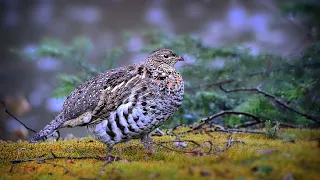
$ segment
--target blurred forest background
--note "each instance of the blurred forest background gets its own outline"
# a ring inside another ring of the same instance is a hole
[[[6,105],[9,111],[16,116],[29,127],[38,131],[48,123],[60,111],[65,98],[75,87],[96,74],[111,68],[135,63],[145,58],[149,52],[161,47],[172,48],[185,58],[186,62],[177,65],[185,80],[186,90],[183,104],[178,113],[165,124],[164,128],[173,127],[179,124],[191,124],[211,115],[224,111],[246,112],[255,115],[263,121],[258,127],[263,127],[265,121],[271,123],[280,122],[284,125],[298,127],[319,127],[320,107],[319,90],[320,46],[318,29],[320,25],[320,3],[315,0],[304,1],[258,0],[232,0],[228,1],[218,0],[138,0],[134,1],[124,0],[91,1],[79,0],[65,1],[61,0],[1,0],[1,57],[0,66],[0,98]],[[24,139],[31,135],[25,128],[6,113],[1,106],[0,117],[0,139],[7,140]],[[247,122],[254,123],[250,117],[241,115],[220,116],[214,122],[229,127]],[[88,135],[84,128],[64,129],[61,134],[71,133],[79,137]]]

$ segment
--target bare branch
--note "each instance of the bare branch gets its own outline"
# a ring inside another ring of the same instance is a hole
[[[220,89],[226,93],[239,92],[243,92],[241,91],[248,92],[255,92],[263,95],[271,99],[278,104],[283,107],[284,107],[289,110],[304,117],[313,121],[318,124],[320,123],[320,122],[319,118],[316,118],[308,114],[302,112],[294,108],[289,106],[288,104],[284,102],[280,99],[273,95],[266,92],[262,90],[261,91],[261,86],[259,86],[255,88],[242,88],[230,90],[228,90],[224,89],[220,84]]]
[[[5,109],[5,112],[17,121],[26,128],[26,129],[35,133],[38,133],[36,131],[32,129],[27,126],[21,121],[9,112],[9,111],[5,105],[5,104],[2,100],[1,102],[2,104]]]
[[[168,141],[156,142],[159,144],[171,143],[178,142],[189,142],[193,144],[198,147],[202,146],[201,145],[195,141],[193,140],[175,140],[173,141]]]
[[[216,129],[218,130],[214,130],[218,132],[233,133],[243,133],[258,134],[266,134],[264,133],[266,132],[257,130],[241,129]]]
[[[234,125],[233,128],[242,128],[249,127],[255,125],[260,124],[263,122],[255,121],[248,121],[246,122],[245,122],[241,124]]]
[[[247,116],[255,120],[256,122],[256,124],[258,124],[264,121],[261,120],[263,119],[261,119],[257,116],[250,113],[234,111],[222,111],[206,118],[201,119],[202,122],[197,126],[191,129],[193,130],[197,130],[199,129],[204,125],[208,123],[212,120],[221,116],[226,115],[231,115],[229,114],[238,115],[242,115]]]
[[[41,161],[57,159],[89,159],[104,160],[104,157],[96,156],[73,156],[75,157],[71,156],[58,156],[52,153],[54,152],[51,151],[52,156],[46,157],[40,157],[28,159],[19,159],[11,160],[10,162],[14,164],[26,162],[35,161]]]
[[[293,124],[282,122],[272,122],[273,125],[276,125],[277,124],[282,127],[295,128],[303,128],[303,126],[301,126]]]
[[[239,143],[246,144],[242,141],[238,141],[234,140],[231,138],[230,137],[227,143],[226,148],[222,149],[221,149],[211,141],[204,141],[201,145],[198,143],[192,140],[173,141],[157,142],[152,143],[154,144],[169,150],[172,151],[182,153],[200,155],[200,156],[205,155],[209,155],[213,154],[217,156],[217,155],[219,152],[223,152],[227,150],[231,147],[233,143]],[[176,149],[166,146],[162,145],[165,143],[169,143],[172,142],[192,142],[190,143],[197,145],[195,146],[197,147],[191,150],[184,150]],[[204,145],[207,144],[209,145],[209,150],[206,151],[202,150],[200,150],[207,146]],[[196,148],[200,148],[199,150],[196,150]]]
[[[233,82],[236,80],[234,80],[230,79],[232,80],[227,80],[216,82],[211,83],[207,83],[199,85],[200,86],[186,88],[186,90],[191,90],[204,89],[218,86],[228,84]]]
[[[178,136],[173,132],[178,129],[183,125],[181,124],[179,124],[177,125],[171,129],[170,129],[167,131],[166,132],[167,135],[172,136]]]
[[[231,136],[228,140],[227,144],[226,145],[225,149],[224,149],[220,151],[224,151],[227,150],[231,148],[233,143],[239,143],[246,144],[242,141],[234,140],[233,139]]]

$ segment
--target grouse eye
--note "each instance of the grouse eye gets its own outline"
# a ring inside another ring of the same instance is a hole
[[[168,58],[169,57],[166,53],[164,56],[164,58]]]

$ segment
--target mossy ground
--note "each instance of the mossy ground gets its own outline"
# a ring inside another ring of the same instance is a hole
[[[265,135],[247,134],[232,134],[233,140],[241,140],[247,144],[234,144],[231,148],[224,152],[220,152],[217,156],[213,155],[205,155],[201,156],[170,151],[164,148],[156,147],[156,154],[145,154],[142,145],[133,145],[139,142],[135,140],[127,143],[116,145],[113,154],[130,161],[121,161],[106,165],[101,172],[103,162],[95,159],[81,159],[71,161],[67,159],[62,159],[46,160],[46,162],[63,165],[79,178],[137,179],[251,179],[283,179],[284,175],[288,177],[292,175],[296,179],[320,179],[320,146],[319,142],[320,134],[320,130],[298,130],[288,129],[281,132],[281,138],[277,139],[268,139]],[[10,160],[52,156],[50,150],[59,156],[105,156],[105,145],[90,138],[82,138],[68,141],[58,141],[58,142],[30,144],[27,142],[16,143],[4,142],[0,142],[0,179],[65,179],[74,178],[62,167],[49,164],[40,164],[36,161],[20,163],[12,165]],[[223,149],[231,134],[215,132],[211,133],[212,137],[206,134],[188,134],[181,137],[182,140],[193,140],[200,143],[209,140]],[[154,137],[155,142],[174,140],[173,136]],[[172,143],[166,144],[173,148]],[[191,149],[190,143],[186,149]]]

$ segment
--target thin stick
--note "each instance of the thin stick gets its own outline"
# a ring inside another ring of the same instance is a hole
[[[5,105],[5,104],[2,100],[1,102],[2,104],[5,109],[5,112],[15,119],[17,121],[26,128],[26,129],[35,133],[38,133],[36,131],[32,129],[27,126],[21,121],[9,112],[6,106]]]
[[[255,92],[264,95],[264,96],[269,98],[273,100],[278,104],[285,108],[302,116],[313,121],[318,124],[320,123],[320,122],[319,118],[316,118],[308,114],[302,112],[294,108],[289,106],[289,105],[278,98],[277,97],[262,90],[260,85],[255,88],[242,88],[230,90],[228,90],[224,89],[220,84],[220,89],[226,93],[239,92],[244,91],[251,92]]]
[[[263,122],[253,121],[248,121],[246,122],[245,122],[241,124],[234,125],[233,128],[240,128],[249,127],[255,125],[260,124]]]
[[[14,164],[26,162],[35,161],[41,161],[57,159],[89,159],[104,160],[104,157],[96,156],[74,156],[76,157],[68,156],[49,156],[51,157],[47,157],[39,158],[40,157],[29,159],[19,159],[11,160],[10,162]]]
[[[265,132],[263,131],[254,130],[242,129],[219,129],[215,130],[218,132],[233,133],[244,133],[259,134],[265,134]]]
[[[244,115],[249,117],[255,119],[257,123],[259,123],[264,122],[259,117],[254,115],[250,113],[234,111],[222,111],[206,118],[201,119],[202,123],[201,123],[197,126],[193,128],[192,127],[192,132],[193,130],[197,130],[201,128],[202,128],[202,126],[206,124],[212,120],[216,118],[224,115],[228,115],[232,114],[237,115]]]

